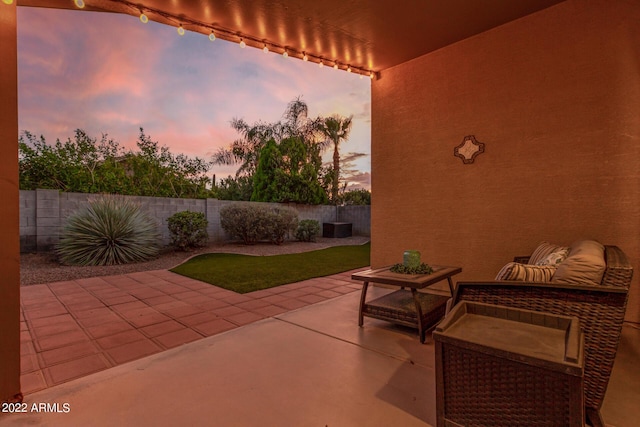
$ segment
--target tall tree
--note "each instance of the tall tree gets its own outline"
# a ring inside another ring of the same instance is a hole
[[[321,130],[326,139],[324,143],[332,145],[334,150],[333,155],[333,164],[331,192],[331,199],[334,204],[336,204],[338,200],[338,196],[340,172],[340,167],[339,144],[348,139],[352,126],[353,116],[345,117],[335,114],[322,120]]]

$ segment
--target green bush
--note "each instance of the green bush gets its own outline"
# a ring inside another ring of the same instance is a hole
[[[233,238],[239,238],[246,244],[254,244],[259,241],[266,240],[276,244],[281,244],[289,232],[295,230],[297,223],[297,213],[291,209],[285,208],[278,208],[272,209],[262,206],[243,204],[232,204],[221,209],[220,213],[221,223],[221,227]]]
[[[88,206],[77,211],[68,218],[62,232],[56,251],[62,262],[71,265],[115,265],[149,260],[158,254],[160,238],[155,220],[140,209],[139,205],[126,199],[110,196],[103,196],[89,201]]]
[[[300,241],[307,242],[315,242],[315,237],[319,234],[320,230],[320,226],[318,220],[313,220],[308,219],[302,220],[299,223],[295,233],[295,238]]]
[[[203,212],[182,211],[175,214],[168,218],[167,221],[171,239],[171,244],[178,249],[184,251],[190,248],[206,246],[208,239],[207,227],[208,222]]]

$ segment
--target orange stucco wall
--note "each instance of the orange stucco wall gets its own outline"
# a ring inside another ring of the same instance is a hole
[[[18,126],[17,107],[17,47],[16,24],[16,6],[2,3],[0,7],[0,57],[2,61],[0,68],[0,193],[1,200],[0,205],[0,401],[8,401],[20,392],[20,388],[19,281],[19,202],[17,151]]]
[[[570,0],[382,72],[372,86],[372,266],[400,262],[404,249],[419,249],[427,263],[464,266],[457,280],[490,280],[512,256],[529,254],[542,239],[566,245],[579,238],[591,238],[623,248],[636,270],[626,320],[640,321],[640,117],[640,2],[625,0]],[[474,135],[487,149],[468,166],[452,154],[466,135]]]

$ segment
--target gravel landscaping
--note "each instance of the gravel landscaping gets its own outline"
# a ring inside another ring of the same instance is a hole
[[[84,267],[60,265],[53,253],[35,253],[21,254],[20,260],[21,276],[21,286],[70,280],[92,277],[117,275],[143,271],[170,269],[198,254],[216,252],[237,253],[260,256],[302,252],[322,249],[333,246],[365,244],[371,239],[363,236],[354,236],[346,238],[317,238],[316,242],[306,242],[288,241],[279,246],[267,243],[262,243],[250,246],[239,243],[232,243],[216,244],[188,252],[177,252],[170,249],[165,250],[158,258],[147,262],[123,265],[109,266],[88,266]]]

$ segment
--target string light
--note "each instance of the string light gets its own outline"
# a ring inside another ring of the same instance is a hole
[[[9,5],[11,5],[13,2],[13,0],[3,0],[3,3]]]
[[[181,15],[179,16],[166,12],[162,10],[139,5],[129,0],[111,0],[109,1],[121,4],[131,9],[135,17],[139,11],[139,18],[142,23],[148,23],[149,19],[147,13],[150,13],[154,16],[158,16],[157,22],[173,25],[179,24],[177,31],[180,36],[186,34],[182,24],[187,24],[192,31],[208,34],[209,41],[213,41],[219,38],[230,41],[236,41],[240,38],[239,46],[244,49],[246,46],[245,38],[249,41],[253,47],[258,47],[263,44],[262,50],[266,53],[273,51],[283,50],[282,56],[286,58],[291,55],[296,58],[299,58],[306,62],[310,61],[318,63],[319,68],[324,67],[324,59],[320,56],[282,46],[276,43],[268,42],[264,40],[260,40],[249,35],[231,31],[209,24],[204,23]],[[376,76],[373,70],[345,64],[345,68],[341,68],[350,73],[356,72],[361,77],[368,75],[372,80]],[[85,7],[85,0],[74,0],[75,6],[81,9]],[[333,62],[333,69],[341,69],[338,60],[329,61],[329,65]],[[6,4],[12,4],[15,0],[1,0]]]

